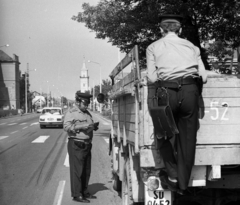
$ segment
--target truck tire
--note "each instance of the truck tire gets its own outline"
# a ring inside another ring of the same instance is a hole
[[[113,189],[118,192],[120,192],[122,187],[122,183],[119,179],[119,176],[117,174],[113,173]]]
[[[122,205],[134,205],[132,194],[132,186],[131,181],[130,166],[130,162],[129,158],[128,158],[125,163],[123,176],[122,187]]]

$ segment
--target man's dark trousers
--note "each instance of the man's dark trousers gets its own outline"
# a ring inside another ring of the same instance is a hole
[[[160,152],[163,158],[167,172],[169,177],[173,178],[178,179],[180,189],[184,190],[187,189],[191,173],[192,167],[194,164],[195,155],[196,139],[197,132],[198,126],[198,113],[199,107],[198,102],[199,96],[199,92],[198,88],[196,84],[191,84],[189,85],[182,85],[180,89],[176,88],[168,88],[170,106],[172,110],[176,124],[179,130],[179,134],[175,136],[177,156],[176,155],[172,143],[168,140],[163,139],[159,140],[160,147]]]
[[[84,191],[87,190],[88,185],[90,177],[91,169],[91,152],[92,144],[85,144],[82,142],[72,140],[74,139],[69,139],[68,144],[68,151],[69,157],[70,171],[71,191],[72,198],[73,197],[77,197],[82,196]]]

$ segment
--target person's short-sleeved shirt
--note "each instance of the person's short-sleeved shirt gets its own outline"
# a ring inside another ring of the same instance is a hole
[[[203,77],[203,81],[207,79],[205,68],[201,59],[200,52],[199,48],[195,46],[190,42],[184,39],[180,38],[174,33],[169,33],[169,34],[148,46],[146,53],[148,78],[150,82],[154,82],[157,80],[170,80],[182,77],[192,76],[198,74]]]
[[[78,107],[75,106],[67,112],[64,118],[64,129],[68,134],[69,138],[70,137],[81,139],[88,139],[92,140],[93,135],[93,131],[89,132],[90,133],[82,132],[78,132],[80,133],[75,132],[74,127],[77,123],[78,124],[82,125],[87,124],[85,125],[94,123],[91,115],[87,110],[85,112],[81,111]]]

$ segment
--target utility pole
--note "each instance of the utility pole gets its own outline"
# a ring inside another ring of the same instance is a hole
[[[28,89],[28,77],[29,69],[29,65],[27,62],[27,71],[25,73],[25,113],[29,112],[28,111],[28,91],[27,93]]]
[[[95,106],[94,102],[95,96],[95,84],[93,80],[93,111],[95,111]]]

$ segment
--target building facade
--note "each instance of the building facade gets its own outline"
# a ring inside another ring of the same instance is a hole
[[[12,58],[6,54],[6,53],[1,50],[0,51],[0,110],[15,110],[20,108],[20,72],[19,67],[20,63],[17,55],[14,54]]]

